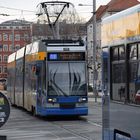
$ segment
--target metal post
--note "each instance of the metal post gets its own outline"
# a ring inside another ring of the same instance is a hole
[[[97,102],[97,97],[96,82],[96,78],[97,80],[96,76],[97,78],[96,65],[96,0],[93,0],[93,90],[94,88],[93,92],[95,92],[92,94],[95,94],[95,102]]]

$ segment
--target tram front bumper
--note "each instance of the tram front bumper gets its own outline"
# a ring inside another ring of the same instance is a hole
[[[38,113],[37,114],[44,116],[59,115],[88,115],[88,107],[78,107],[80,108],[76,107],[78,108],[68,109],[54,108],[43,108],[37,107],[37,111]]]

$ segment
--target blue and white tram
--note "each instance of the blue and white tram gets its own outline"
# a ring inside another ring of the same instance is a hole
[[[140,125],[139,121],[140,115],[140,5],[138,5],[108,17],[104,18],[102,21],[102,74],[102,81],[104,89],[103,104],[103,140],[140,140]]]
[[[62,40],[40,40],[42,41],[37,41],[22,48],[16,52],[10,55],[8,59],[8,84],[7,88],[12,104],[18,106],[22,107],[29,111],[32,111],[34,114],[43,116],[54,115],[88,115],[88,108],[87,104],[88,100],[87,95],[87,80],[86,51],[86,47],[82,41]]]

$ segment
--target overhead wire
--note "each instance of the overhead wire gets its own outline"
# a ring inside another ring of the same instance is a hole
[[[23,17],[26,16],[36,16],[37,11],[30,10],[24,9],[14,8],[12,7],[0,6],[0,9],[3,9],[1,8],[5,9],[17,11],[22,11],[23,12],[22,15]],[[0,16],[11,17],[12,17],[16,16],[14,17],[19,16],[21,15],[21,13],[17,14],[18,13],[12,13],[11,15],[11,12],[8,12],[4,13],[0,13]],[[93,12],[90,12],[80,11],[82,10],[78,11],[78,15],[85,14],[89,14]],[[34,13],[32,14],[24,14],[26,13]],[[34,17],[33,17],[33,19],[37,19]],[[71,13],[67,13],[65,14],[69,14]]]
[[[9,9],[10,10],[14,10],[23,11],[36,13],[36,11],[34,11],[23,9],[14,8],[2,6],[0,6],[0,8]]]

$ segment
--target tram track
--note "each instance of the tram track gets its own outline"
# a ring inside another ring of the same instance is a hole
[[[56,126],[57,126],[57,127],[62,129],[63,127],[63,130],[64,130],[77,137],[83,140],[91,140],[89,137],[85,136],[81,136],[81,135],[76,133],[74,130],[70,130],[70,129],[64,127],[65,126],[60,126],[57,124],[53,122],[52,124]]]
[[[90,108],[89,115],[85,117],[83,116],[78,117],[66,116],[42,117],[35,117],[31,116],[31,114],[24,110],[13,107],[10,109],[12,109],[11,116],[7,124],[1,132],[3,134],[7,135],[8,139],[9,140],[19,140],[17,139],[25,140],[29,138],[31,140],[36,140],[40,137],[40,140],[44,140],[45,138],[49,138],[53,140],[100,140],[100,134],[101,130],[100,115],[98,119],[98,112],[100,108],[100,106],[94,107],[96,106],[90,105]],[[94,118],[93,116],[93,112],[97,112],[95,113],[97,114],[94,113]],[[92,109],[93,106],[93,111]]]
[[[67,128],[65,127],[70,125],[63,125],[65,126],[61,125],[60,125],[56,122],[48,122],[51,123],[56,127],[60,128],[64,130],[77,137],[81,139],[82,140],[94,140],[96,139],[91,139],[90,137],[79,134],[74,130]],[[80,121],[81,120],[85,122],[85,120],[88,124],[93,125],[100,128],[103,126],[99,124],[88,120],[85,118],[80,117]]]

